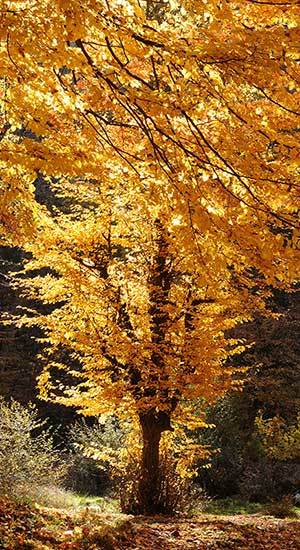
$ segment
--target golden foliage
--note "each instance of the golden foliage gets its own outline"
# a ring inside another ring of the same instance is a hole
[[[287,425],[283,419],[278,416],[276,416],[270,419],[264,419],[260,413],[257,417],[255,422],[258,436],[261,442],[264,451],[268,457],[283,461],[286,460],[291,460],[299,458],[300,450],[300,417],[298,417],[296,422],[291,425]]]

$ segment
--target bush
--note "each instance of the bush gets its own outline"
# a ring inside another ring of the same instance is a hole
[[[38,486],[52,485],[61,482],[67,471],[67,465],[61,458],[59,451],[54,449],[52,437],[48,430],[42,429],[44,424],[38,417],[38,412],[33,404],[26,407],[13,400],[7,402],[0,396],[0,493],[12,496],[21,496],[33,494]]]
[[[266,510],[267,513],[277,518],[294,518],[298,516],[293,509],[293,500],[291,495],[286,495],[279,500],[275,500],[270,503]]]
[[[123,446],[123,441],[124,433],[119,426],[116,418],[108,418],[104,424],[97,422],[89,425],[85,419],[80,419],[70,426],[67,434],[67,438],[72,458],[72,464],[66,482],[66,486],[70,489],[77,492],[90,495],[102,495],[108,490],[112,488],[112,465],[117,459],[118,452]]]
[[[112,490],[115,497],[119,500],[122,513],[133,514],[139,513],[141,507],[140,498],[141,461],[142,443],[139,428],[136,424],[127,422],[121,425],[119,419],[110,416],[103,424],[97,422],[90,426],[85,420],[76,421],[68,431],[68,439],[73,456],[73,466],[67,487],[86,494],[103,494],[106,488]],[[195,462],[197,455],[207,458],[207,449],[195,442],[181,430],[177,430],[177,434],[163,434],[160,446],[160,466],[158,482],[158,500],[156,504],[157,512],[165,514],[170,514],[203,506],[204,494],[203,490],[191,489]],[[103,491],[99,493],[98,489],[102,482]]]
[[[246,465],[240,481],[239,492],[242,497],[252,501],[265,502],[271,499],[279,500],[287,494],[291,494],[295,493],[300,485],[300,474],[299,461],[289,460],[291,461],[283,461],[273,460],[266,457],[263,457]]]
[[[180,511],[184,511],[187,505],[190,509],[190,502],[187,498],[188,491],[190,484],[190,480],[181,476],[177,469],[177,460],[172,456],[171,452],[166,452],[164,449],[160,457],[160,466],[158,484],[158,500],[156,504],[157,513],[164,514],[173,515]],[[139,481],[141,476],[140,467],[140,461],[138,456],[136,460],[128,460],[128,463],[118,473],[115,469],[114,488],[116,496],[119,500],[122,513],[135,515],[140,512],[139,489]]]
[[[185,510],[186,506],[190,504],[188,497],[191,486],[191,478],[187,475],[182,474],[180,470],[179,458],[173,450],[167,446],[162,445],[160,460],[159,493],[159,500],[158,507],[161,513],[172,515]]]
[[[126,514],[138,514],[140,509],[138,497],[139,493],[140,465],[139,460],[128,460],[127,464],[122,466],[120,469],[114,471],[114,493],[120,504],[121,511]]]
[[[84,456],[81,451],[74,453],[72,452],[68,474],[64,482],[65,487],[70,490],[83,495],[100,496],[105,494],[109,490],[111,483],[108,471],[99,468],[96,461],[92,458]]]

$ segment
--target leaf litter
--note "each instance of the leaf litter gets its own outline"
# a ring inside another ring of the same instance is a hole
[[[107,514],[87,508],[82,510],[60,510],[13,502],[3,496],[0,500],[0,548],[4,550],[155,550],[300,550],[300,519],[278,519],[257,514],[249,515],[222,516],[203,514],[195,517],[181,516],[173,518],[139,516],[135,517],[122,514]]]

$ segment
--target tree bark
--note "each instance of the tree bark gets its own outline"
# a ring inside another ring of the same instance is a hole
[[[159,447],[162,431],[172,430],[170,423],[170,415],[164,411],[156,413],[151,411],[140,415],[140,421],[142,430],[143,442],[143,446],[141,466],[141,475],[139,485],[139,501],[140,513],[148,515],[156,514],[162,512],[162,505],[160,497],[160,486],[159,482],[160,472]]]

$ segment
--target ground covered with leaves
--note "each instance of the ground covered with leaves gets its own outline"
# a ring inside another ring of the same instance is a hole
[[[269,517],[247,516],[213,516],[204,514],[196,518],[182,518],[175,521],[171,519],[152,521],[141,520],[137,534],[130,542],[121,545],[121,549],[136,550],[140,549],[171,550],[220,550],[231,549],[248,550],[259,549],[286,550],[300,550],[300,520],[278,520]]]
[[[300,519],[278,519],[258,514],[251,515],[221,516],[202,514],[196,517],[163,518],[159,517],[148,518],[127,516],[120,514],[106,514],[96,509],[86,508],[79,511],[59,510],[11,502],[8,498],[0,498],[0,548],[12,550],[82,550],[224,550],[266,550],[300,550]]]

